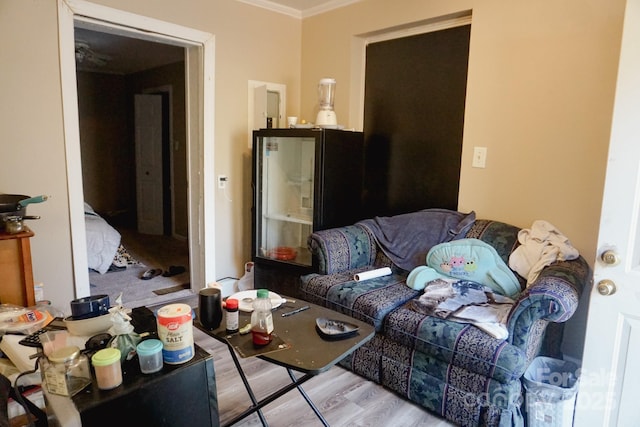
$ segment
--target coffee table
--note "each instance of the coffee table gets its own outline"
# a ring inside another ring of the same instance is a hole
[[[301,300],[294,301],[284,296],[288,302],[273,310],[274,330],[272,343],[262,348],[253,347],[251,334],[241,335],[237,333],[231,335],[226,333],[224,314],[220,328],[209,330],[202,326],[196,317],[194,325],[206,334],[227,345],[235,365],[247,391],[252,403],[246,410],[228,422],[226,426],[232,425],[256,412],[264,426],[268,424],[261,410],[265,406],[296,388],[325,426],[329,425],[300,385],[317,375],[326,371],[372,338],[375,332],[373,326],[327,308]],[[259,401],[257,400],[242,368],[237,355],[241,357],[257,357],[286,368],[292,382]],[[326,318],[350,323],[359,327],[357,333],[344,339],[328,339],[321,336],[316,329],[316,318]],[[240,328],[250,322],[250,313],[241,311],[239,317]],[[309,308],[288,316],[281,316],[307,305]],[[300,372],[304,374],[297,378],[293,371]]]

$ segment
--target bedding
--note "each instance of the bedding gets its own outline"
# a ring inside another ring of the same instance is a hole
[[[120,233],[111,226],[101,216],[96,213],[90,205],[85,202],[85,221],[87,249],[87,259],[89,268],[95,270],[101,274],[105,274],[111,266],[118,252],[118,248],[120,247],[121,237]]]

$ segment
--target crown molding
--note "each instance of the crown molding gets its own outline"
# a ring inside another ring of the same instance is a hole
[[[331,0],[326,2],[321,5],[307,9],[302,11],[302,18],[305,18],[323,13],[336,9],[344,7],[361,1],[363,0]]]
[[[331,0],[317,6],[303,10],[298,9],[280,4],[269,0],[236,0],[243,3],[280,13],[299,19],[305,18],[323,13],[362,1],[363,0]]]
[[[302,19],[302,12],[297,9],[279,4],[268,0],[236,0],[238,1],[247,4],[265,9],[272,11],[290,16],[295,18]]]

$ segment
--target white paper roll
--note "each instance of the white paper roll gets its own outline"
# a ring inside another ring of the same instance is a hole
[[[358,273],[354,275],[354,281],[360,281],[367,280],[392,274],[390,267],[385,267],[377,269]]]

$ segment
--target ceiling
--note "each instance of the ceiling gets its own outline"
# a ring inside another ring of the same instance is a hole
[[[76,55],[76,66],[78,71],[95,72],[125,75],[184,60],[184,48],[147,40],[138,39],[99,31],[93,29],[75,27]],[[245,3],[301,18],[344,6],[362,0],[237,0]]]
[[[184,48],[155,42],[80,28],[75,27],[76,67],[78,71],[83,71],[125,75],[184,60]]]

